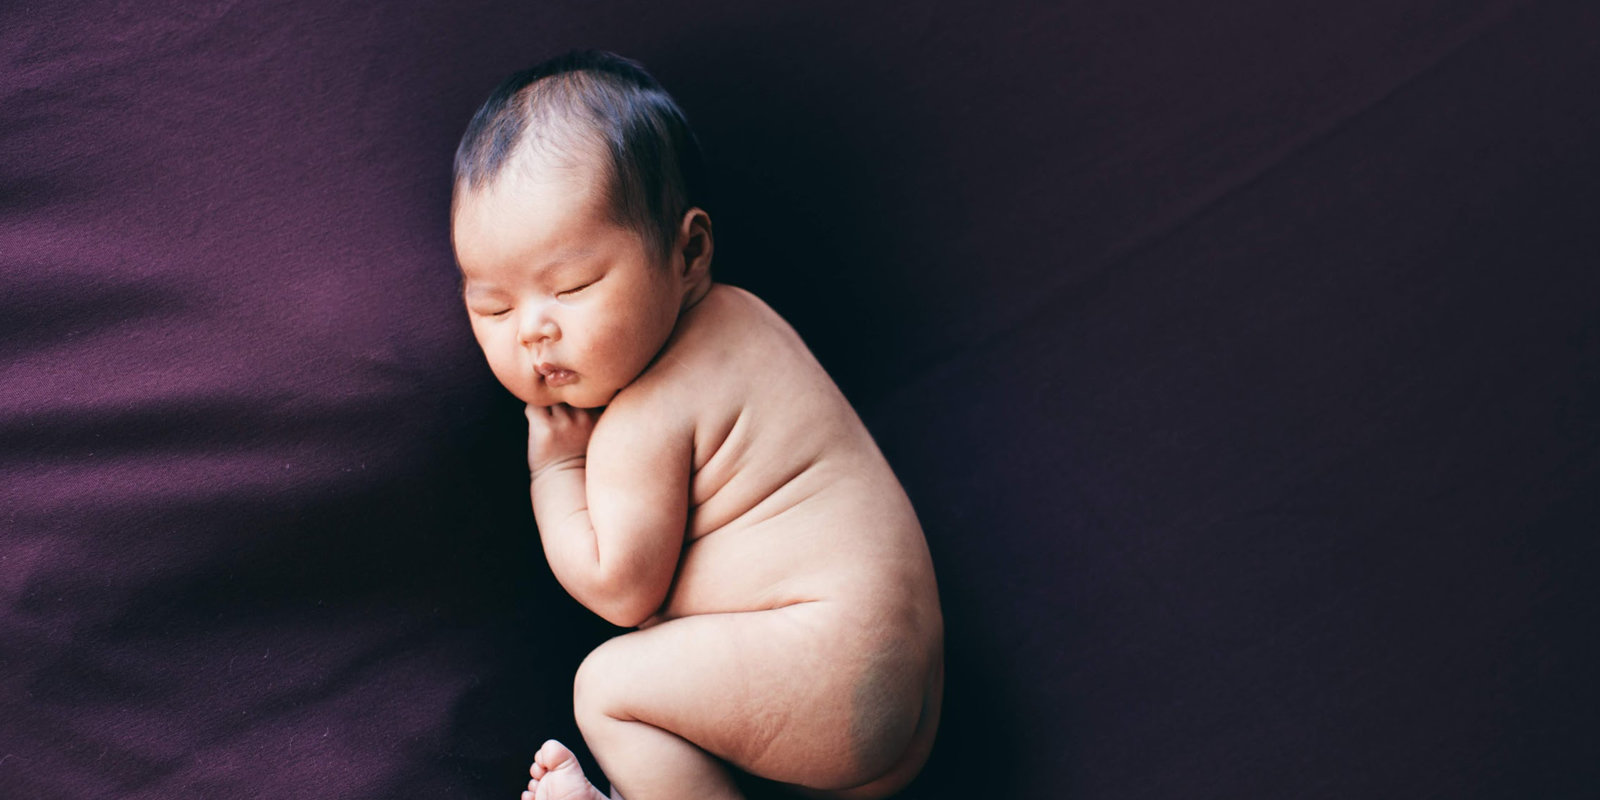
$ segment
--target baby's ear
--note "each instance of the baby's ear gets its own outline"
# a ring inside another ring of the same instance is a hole
[[[684,260],[684,277],[689,278],[708,272],[714,247],[711,219],[704,210],[694,206],[686,212],[679,231],[680,251]]]

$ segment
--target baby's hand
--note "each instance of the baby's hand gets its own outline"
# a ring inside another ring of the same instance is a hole
[[[526,412],[529,428],[528,462],[532,478],[537,478],[543,471],[563,465],[582,465],[595,421],[601,413],[596,410],[574,408],[564,403],[546,407],[527,405]]]

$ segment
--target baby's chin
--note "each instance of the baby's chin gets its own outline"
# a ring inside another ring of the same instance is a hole
[[[576,408],[596,408],[606,406],[619,390],[586,385],[580,376],[580,381],[565,386],[551,387],[544,385],[542,380],[537,380],[533,387],[507,387],[518,398],[529,405],[541,407],[563,404]]]

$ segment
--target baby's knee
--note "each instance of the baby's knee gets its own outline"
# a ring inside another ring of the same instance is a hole
[[[619,689],[627,684],[625,678],[620,674],[626,663],[619,652],[622,648],[618,643],[621,636],[599,646],[586,657],[580,665],[574,678],[573,699],[575,716],[581,728],[603,718],[621,718]]]

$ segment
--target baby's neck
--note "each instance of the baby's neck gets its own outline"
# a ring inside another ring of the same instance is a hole
[[[708,295],[715,282],[708,277],[694,284],[685,294],[679,312],[680,318]]]

